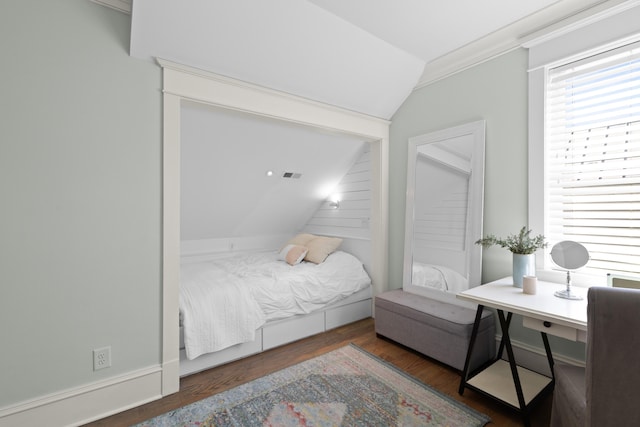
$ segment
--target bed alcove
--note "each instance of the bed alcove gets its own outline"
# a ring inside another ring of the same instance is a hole
[[[179,356],[178,297],[180,262],[180,166],[181,110],[184,102],[197,103],[218,108],[237,111],[319,129],[323,131],[354,136],[370,144],[372,180],[371,241],[372,250],[370,275],[372,279],[374,295],[386,289],[387,267],[388,153],[388,121],[360,114],[234,80],[211,73],[163,60],[158,60],[163,69],[163,277],[163,301],[162,394],[167,395],[179,390]]]

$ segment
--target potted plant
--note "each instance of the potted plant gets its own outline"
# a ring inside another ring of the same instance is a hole
[[[535,257],[534,253],[538,250],[547,246],[544,235],[531,236],[531,230],[524,225],[519,233],[514,235],[510,235],[505,238],[499,238],[494,235],[488,235],[474,243],[487,247],[498,245],[509,250],[513,255],[513,276],[514,286],[518,287],[522,287],[522,278],[526,275],[535,275]]]

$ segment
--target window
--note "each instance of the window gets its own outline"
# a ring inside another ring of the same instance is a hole
[[[583,272],[602,276],[607,273],[624,274],[640,274],[640,41],[574,60],[568,63],[558,63],[545,67],[544,108],[544,233],[550,243],[566,240],[573,240],[585,244],[592,258]]]

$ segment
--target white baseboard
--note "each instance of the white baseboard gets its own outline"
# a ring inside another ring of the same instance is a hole
[[[545,349],[537,347],[512,339],[511,342],[517,364],[523,367],[538,373],[549,376],[551,375]],[[585,361],[574,359],[563,355],[553,354],[554,363],[561,363],[585,367]],[[501,336],[496,336],[496,350],[499,346]],[[506,348],[503,353],[503,359],[507,358]]]
[[[162,364],[162,396],[167,396],[167,395],[175,393],[179,391],[180,370],[179,353],[177,353],[178,358],[171,360]]]
[[[162,371],[160,365],[137,371],[121,376],[79,387],[0,409],[0,427],[47,425],[48,426],[78,426],[144,404],[162,397]]]

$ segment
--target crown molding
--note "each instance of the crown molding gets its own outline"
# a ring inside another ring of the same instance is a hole
[[[132,0],[89,0],[97,4],[114,9],[127,14],[131,14],[132,6]]]
[[[640,0],[627,0],[621,1],[616,4],[601,7],[584,17],[574,16],[573,19],[567,19],[561,22],[550,25],[542,30],[532,33],[522,39],[522,47],[529,48],[540,44],[564,35],[584,27],[598,22],[636,7],[640,5]]]
[[[534,44],[539,40],[556,37],[572,30],[628,9],[640,3],[640,0],[604,0],[592,2],[590,6],[584,6],[584,0],[564,0],[556,3],[540,11],[503,28],[436,59],[426,64],[422,75],[414,89],[418,89],[521,47],[528,47]]]
[[[308,108],[319,109],[343,116],[349,116],[354,120],[363,120],[369,123],[376,123],[380,126],[387,127],[391,124],[390,120],[374,116],[307,98],[263,86],[187,65],[160,58],[155,58],[156,62],[165,70],[173,70],[185,75],[191,75],[225,87],[234,87],[252,94],[252,96],[269,96],[271,104],[277,99],[296,104],[298,109]],[[195,92],[191,98],[194,102],[199,100]],[[172,92],[165,87],[164,92]],[[187,98],[184,92],[180,96]],[[202,90],[204,86],[199,87]]]

